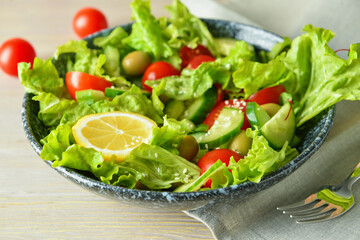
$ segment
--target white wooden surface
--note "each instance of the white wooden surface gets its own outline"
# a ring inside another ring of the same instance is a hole
[[[100,197],[81,188],[59,175],[40,159],[32,149],[25,136],[21,122],[21,105],[24,91],[17,78],[9,77],[0,71],[0,239],[213,239],[209,230],[201,223],[189,217],[183,213],[164,209],[160,210],[146,209],[126,205]],[[51,56],[57,46],[77,37],[72,30],[71,24],[72,18],[76,11],[82,7],[93,6],[101,9],[107,17],[110,27],[128,22],[131,15],[129,6],[130,0],[82,1],[65,0],[57,1],[35,0],[0,0],[0,43],[11,37],[22,37],[31,42],[40,58],[47,58]],[[168,0],[153,0],[152,5],[152,10],[155,15],[167,15],[163,6],[172,2]]]

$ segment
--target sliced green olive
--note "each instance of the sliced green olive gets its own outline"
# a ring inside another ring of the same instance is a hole
[[[273,117],[278,111],[281,107],[280,105],[273,103],[266,103],[268,104],[264,104],[260,106],[267,112],[270,117]]]
[[[138,76],[144,73],[147,67],[151,64],[152,60],[150,55],[147,53],[143,51],[134,51],[125,56],[122,61],[122,65],[124,70],[126,74],[133,76]]]
[[[185,135],[178,147],[179,155],[184,158],[190,161],[192,161],[195,157],[197,154],[199,150],[199,146],[198,143],[194,137],[187,135]]]
[[[228,149],[232,150],[239,153],[239,154],[243,156],[247,155],[248,152],[251,147],[252,143],[252,138],[247,137],[246,132],[243,130],[241,130],[240,133],[231,140],[228,146]]]

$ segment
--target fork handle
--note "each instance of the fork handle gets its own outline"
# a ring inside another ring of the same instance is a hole
[[[360,179],[360,161],[355,167],[353,171],[350,175],[349,178],[349,182],[348,184],[349,190],[353,184],[358,180]]]

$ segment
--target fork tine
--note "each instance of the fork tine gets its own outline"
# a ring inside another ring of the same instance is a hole
[[[323,221],[328,220],[337,216],[336,213],[334,216],[333,213],[338,209],[334,208],[332,208],[325,211],[320,212],[312,215],[305,216],[298,218],[294,217],[297,223],[311,223]]]
[[[321,200],[317,198],[317,194],[316,193],[311,195],[310,196],[303,200],[292,204],[280,207],[277,207],[277,210],[282,211],[285,213],[288,211],[294,210],[296,209],[300,209],[302,208],[307,209],[311,208],[315,205]]]
[[[325,203],[320,205],[316,205],[312,208],[310,208],[294,211],[283,211],[284,214],[290,214],[288,215],[292,218],[296,217],[307,216],[315,214],[320,212],[327,208],[330,205],[326,203]]]

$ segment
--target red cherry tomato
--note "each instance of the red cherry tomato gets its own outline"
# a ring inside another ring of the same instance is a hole
[[[225,92],[222,88],[222,85],[220,84],[215,83],[214,85],[217,89],[217,98],[216,103],[215,105],[220,102],[223,101],[223,100],[225,96]]]
[[[142,84],[145,89],[151,92],[152,88],[146,85],[144,81],[151,80],[155,80],[163,78],[168,76],[179,75],[180,75],[180,72],[174,67],[170,64],[166,62],[162,61],[158,61],[153,63],[145,70],[142,80]]]
[[[0,68],[6,73],[13,76],[18,76],[18,69],[17,67],[18,63],[23,62],[31,63],[31,66],[36,55],[35,51],[31,44],[27,41],[23,39],[19,38],[15,38],[5,41],[0,47]]]
[[[88,35],[108,27],[108,24],[106,18],[102,12],[97,9],[89,7],[87,7],[79,10],[74,16],[72,24],[74,32],[81,38],[85,37]]]
[[[207,55],[196,55],[198,56],[194,56],[191,60],[189,64],[188,64],[186,68],[193,69],[195,69],[204,62],[216,61],[214,60],[216,59],[212,57]]]
[[[236,162],[243,158],[242,156],[234,151],[227,149],[216,149],[211,151],[210,151],[203,156],[199,161],[197,165],[201,170],[201,174],[202,174],[208,170],[217,160],[220,160],[228,166],[231,157],[233,157]],[[212,180],[210,179],[206,182],[205,187],[211,187]]]
[[[287,91],[283,85],[277,85],[277,86],[265,88],[261,90],[260,90],[249,97],[246,101],[251,102],[255,102],[259,104],[260,105],[268,103],[274,103],[278,104],[279,102],[279,98],[281,94],[282,93]]]
[[[246,102],[243,100],[235,99],[231,99],[233,100],[228,100],[222,101],[216,104],[209,114],[207,116],[204,122],[204,124],[210,125],[209,126],[210,129],[218,117],[221,111],[224,107],[230,107],[237,108],[243,111],[244,113],[244,122],[242,128],[243,130],[249,127],[250,127],[250,123],[248,121],[246,115]]]
[[[213,56],[209,50],[204,46],[200,44],[198,44],[196,48],[193,49],[186,46],[182,47],[179,53],[180,58],[182,59],[181,68],[185,68],[195,56],[200,55],[207,55],[213,57]]]
[[[95,90],[104,91],[105,91],[105,88],[113,86],[112,83],[111,83],[106,80],[102,78],[85,73],[81,72],[67,72],[65,78],[65,80],[68,91],[73,99],[76,99],[76,94],[75,96],[76,91],[91,89]]]

